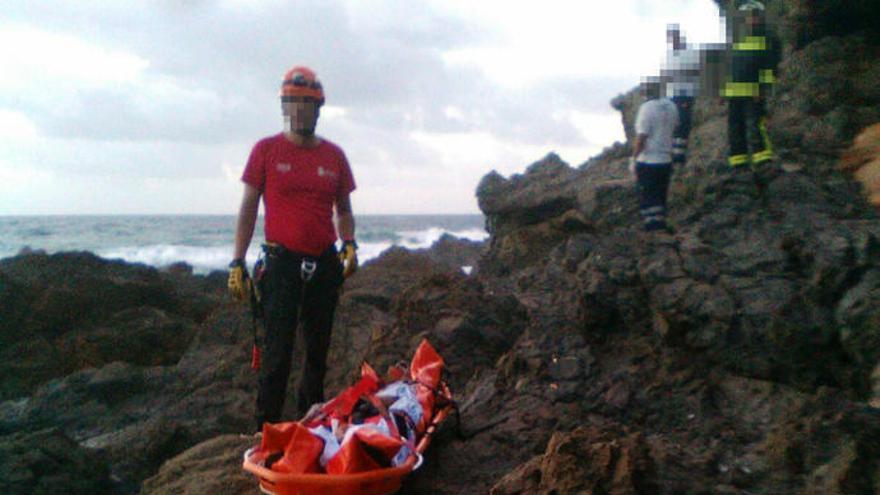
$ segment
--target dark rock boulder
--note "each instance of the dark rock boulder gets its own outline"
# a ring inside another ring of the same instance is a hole
[[[118,493],[109,471],[101,458],[88,450],[82,447],[59,431],[54,429],[0,436],[0,492],[10,495],[31,495],[61,493],[74,495],[111,494]]]
[[[506,180],[496,173],[491,173],[485,177],[477,187],[477,196],[480,208],[488,219],[488,227],[491,234],[502,235],[507,229],[523,225],[536,225],[558,216],[575,207],[578,188],[576,181],[577,172],[560,159],[557,155],[551,153],[541,160],[529,166],[524,175],[515,175]]]
[[[474,241],[453,236],[449,234],[443,234],[440,238],[429,247],[419,251],[423,251],[429,255],[432,260],[440,265],[453,270],[463,269],[463,267],[470,267],[471,269],[476,266],[486,247],[485,243],[481,241]]]
[[[838,37],[825,37],[792,54],[779,67],[780,77],[775,96],[771,101],[768,127],[775,145],[788,151],[784,156],[816,167],[820,162],[817,158],[834,159],[863,128],[880,121],[880,89],[871,82],[880,77],[880,67],[874,62],[880,58],[880,44],[870,41],[863,35],[847,35]]]
[[[39,387],[30,398],[0,403],[0,432],[34,431],[43,428],[55,428],[90,452],[96,453],[117,481],[118,488],[124,493],[136,493],[142,480],[155,473],[163,462],[195,444],[225,432],[249,432],[252,428],[255,374],[249,369],[251,334],[242,308],[231,307],[226,311],[218,311],[205,321],[176,365],[148,367],[117,361],[98,368],[89,368],[49,382]]]
[[[634,125],[639,105],[644,101],[644,97],[639,93],[639,88],[635,88],[625,93],[620,94],[609,102],[613,108],[621,113],[621,119],[625,135],[627,142],[631,142],[635,136],[635,129]]]
[[[876,411],[861,404],[842,402],[833,390],[823,390],[816,397],[793,403],[768,434],[759,449],[767,454],[767,477],[778,487],[803,485],[801,493],[822,494],[874,493],[877,488],[876,482],[880,473],[877,463],[880,453],[876,439],[880,431],[880,419]]]
[[[487,175],[478,187],[477,196],[487,218],[487,227],[492,235],[479,267],[491,274],[505,275],[532,265],[544,265],[552,249],[573,235],[612,230],[622,223],[635,222],[637,206],[634,183],[625,178],[625,161],[616,147],[605,151],[604,155],[609,162],[589,162],[579,169],[574,169],[553,154],[531,165],[524,175],[515,175],[506,180],[494,172]]]
[[[545,453],[512,471],[490,490],[491,495],[509,495],[575,493],[611,493],[623,495],[652,494],[657,493],[653,461],[648,445],[640,433],[627,434],[614,432],[612,427],[606,425],[601,428],[591,426],[578,428],[568,433],[557,433],[549,440]]]
[[[33,297],[23,285],[0,270],[0,313],[3,317],[0,321],[0,344],[4,349],[27,336],[24,324],[29,315],[28,304]]]
[[[242,495],[257,492],[256,479],[241,469],[241,456],[245,450],[259,444],[259,439],[252,436],[222,435],[199,444],[165,463],[156,475],[146,480],[140,493],[144,495],[199,495],[203,494],[222,495]]]
[[[121,261],[107,261],[89,253],[61,253],[52,255],[33,254],[4,259],[0,264],[0,269],[11,278],[40,292],[31,303],[28,326],[32,332],[52,337],[66,331],[75,325],[92,323],[102,320],[123,309],[147,305],[170,311],[174,310],[177,303],[173,297],[171,284],[161,279],[159,272],[154,269],[139,265],[129,265]]]
[[[407,289],[394,302],[392,309],[395,316],[395,325],[371,349],[371,355],[377,355],[377,363],[388,364],[393,352],[398,356],[411,354],[411,350],[423,338],[427,338],[444,358],[451,377],[451,385],[459,388],[464,386],[478,370],[492,368],[498,358],[510,348],[524,328],[525,311],[514,298],[493,294],[475,280],[460,275],[450,276],[436,276]],[[396,353],[396,342],[409,342],[409,346]]]
[[[4,344],[0,350],[0,398],[20,397],[47,380],[90,367],[98,367],[117,360],[145,366],[175,364],[193,336],[195,325],[204,318],[217,301],[217,287],[206,283],[204,278],[175,272],[163,273],[148,267],[101,259],[89,253],[61,253],[52,255],[30,253],[0,261],[0,291],[7,291],[9,296],[0,298],[4,316],[0,329],[0,339]]]

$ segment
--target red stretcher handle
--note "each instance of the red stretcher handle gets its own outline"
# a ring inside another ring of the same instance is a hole
[[[423,453],[427,448],[438,425],[443,422],[455,407],[452,396],[447,384],[444,381],[441,386],[440,396],[446,401],[446,405],[440,410],[436,414],[429,425],[426,429],[425,433],[419,442],[416,449],[418,453]]]
[[[244,455],[243,468],[262,479],[271,483],[295,483],[298,488],[308,488],[346,485],[351,484],[359,484],[377,481],[390,478],[401,478],[422,464],[422,457],[420,453],[409,457],[405,463],[399,466],[368,471],[360,473],[330,475],[322,473],[296,474],[275,472],[256,463],[251,460],[258,451],[258,446],[248,450]]]

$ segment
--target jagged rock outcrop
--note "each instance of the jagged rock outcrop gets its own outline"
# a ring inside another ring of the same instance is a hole
[[[623,188],[617,209],[636,205],[631,186],[617,180],[624,175],[622,157],[609,154],[576,169],[562,166],[552,155],[517,177],[488,176],[477,190],[493,231],[483,271],[530,309],[530,325],[521,340],[536,335],[535,327],[557,336],[580,334],[581,343],[550,351],[543,345],[515,346],[513,362],[522,364],[508,368],[517,397],[528,392],[525,384],[542,370],[587,348],[596,357],[588,379],[543,383],[557,391],[568,385],[585,423],[598,414],[645,433],[657,466],[657,492],[745,493],[752,490],[786,493],[871,493],[875,488],[876,451],[863,446],[879,419],[868,405],[877,403],[878,329],[875,316],[880,230],[876,214],[859,198],[858,185],[836,171],[837,156],[862,126],[877,121],[877,89],[864,86],[877,67],[876,44],[860,32],[844,39],[815,39],[792,45],[793,22],[809,5],[802,3],[786,17],[786,60],[781,67],[779,90],[770,103],[771,130],[788,173],[775,180],[762,195],[752,182],[729,177],[725,166],[726,138],[725,108],[709,97],[698,100],[689,163],[678,172],[670,196],[675,236],[640,234],[634,212],[615,218],[613,209],[587,206],[585,199]],[[846,447],[816,446],[813,434],[794,434],[816,412],[812,408],[787,409],[790,402],[813,404],[827,394],[847,398],[851,407],[823,402],[824,414],[839,417],[847,407],[864,412],[859,429],[835,421],[819,436],[838,438]],[[525,462],[495,488],[501,493],[540,492],[554,487],[533,459]],[[775,457],[779,432],[810,452],[808,463],[786,464]],[[630,127],[639,99],[632,91],[612,102],[622,112],[625,128]],[[533,198],[518,212],[513,201],[503,204],[521,190]],[[585,221],[583,211],[598,211],[605,223]],[[561,433],[570,429],[559,415],[549,422]],[[558,226],[576,216],[583,224],[569,231]],[[727,396],[755,405],[752,410],[739,408]],[[823,137],[802,138],[823,125]],[[772,412],[759,419],[759,404]],[[574,305],[564,294],[578,294]],[[577,493],[569,486],[558,493]]]
[[[778,67],[781,77],[770,106],[769,125],[775,145],[786,151],[785,158],[800,161],[809,167],[819,167],[823,172],[829,161],[837,158],[850,142],[863,128],[880,121],[880,90],[874,82],[880,75],[880,68],[874,62],[880,58],[880,45],[860,34],[826,37],[813,42],[790,56]]]

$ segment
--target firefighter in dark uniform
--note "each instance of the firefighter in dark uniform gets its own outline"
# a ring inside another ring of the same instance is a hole
[[[753,0],[748,0],[737,9],[744,18],[744,29],[735,38],[731,48],[730,72],[721,92],[729,102],[728,125],[729,149],[729,164],[736,171],[744,171],[751,168],[759,185],[764,185],[778,174],[773,149],[767,133],[765,121],[765,99],[775,81],[774,70],[778,62],[777,44],[766,32],[764,4]]]

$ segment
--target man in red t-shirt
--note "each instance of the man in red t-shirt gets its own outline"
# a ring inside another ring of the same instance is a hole
[[[265,211],[265,265],[257,287],[266,325],[266,336],[260,374],[256,413],[257,428],[262,429],[263,422],[280,422],[284,404],[297,326],[302,321],[306,355],[297,395],[297,409],[303,415],[312,404],[324,401],[323,383],[335,309],[343,280],[357,269],[355,226],[349,195],[356,187],[346,156],[338,146],[314,134],[319,112],[324,100],[323,89],[314,72],[304,67],[293,67],[284,76],[280,92],[284,123],[284,132],[260,140],[253,148],[242,177],[244,193],[238,217],[233,261],[230,265],[229,290],[237,299],[246,299],[249,286],[244,260],[252,237],[261,196]],[[342,251],[338,255],[336,248],[337,232],[342,241]]]

